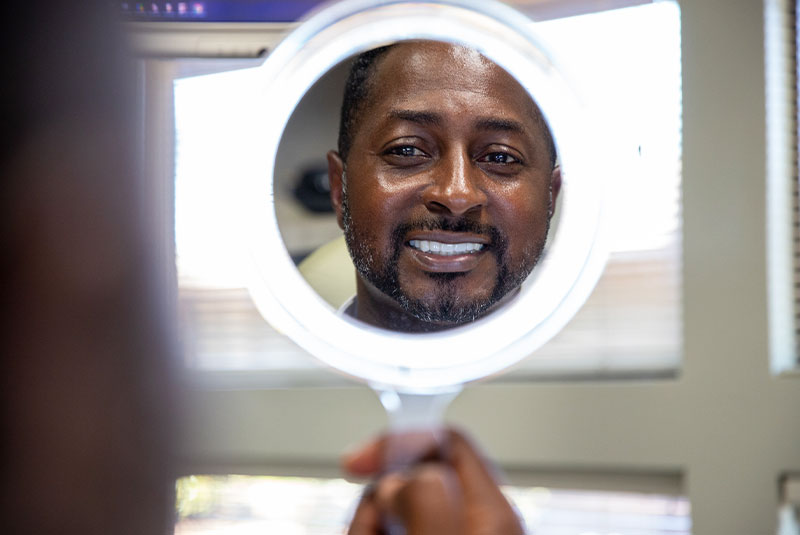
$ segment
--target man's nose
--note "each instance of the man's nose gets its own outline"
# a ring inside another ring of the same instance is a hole
[[[429,211],[436,214],[460,216],[483,207],[487,201],[487,197],[481,186],[482,171],[475,166],[467,155],[459,153],[443,159],[432,169],[433,175],[431,183],[423,192],[423,200]]]

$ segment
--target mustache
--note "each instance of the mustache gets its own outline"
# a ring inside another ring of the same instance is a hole
[[[490,242],[489,246],[497,246],[506,242],[502,233],[494,226],[487,224],[483,224],[471,219],[465,218],[432,218],[430,219],[421,219],[399,224],[392,233],[395,243],[402,242],[407,234],[414,231],[427,231],[438,230],[442,231],[470,233],[489,237]]]

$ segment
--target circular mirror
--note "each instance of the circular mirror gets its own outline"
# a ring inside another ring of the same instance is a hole
[[[604,265],[602,201],[603,152],[597,138],[589,134],[591,122],[571,88],[521,15],[500,3],[455,1],[427,2],[354,0],[331,5],[313,15],[277,47],[258,72],[259,94],[264,95],[250,116],[255,134],[246,143],[247,157],[259,159],[243,193],[247,204],[247,240],[254,266],[250,290],[262,316],[315,356],[339,370],[377,386],[412,392],[427,392],[472,381],[500,371],[530,353],[557,333],[580,307],[596,283]],[[364,51],[407,40],[444,42],[473,50],[510,74],[537,104],[556,141],[563,177],[557,223],[538,264],[514,299],[469,325],[433,333],[407,334],[374,327],[339,312],[321,297],[298,271],[282,237],[275,207],[274,173],[280,140],[299,102],[314,84],[334,67]]]

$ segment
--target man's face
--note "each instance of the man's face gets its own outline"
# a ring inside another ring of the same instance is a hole
[[[560,179],[551,166],[545,135],[529,95],[509,74],[473,50],[434,42],[407,42],[395,46],[376,64],[371,91],[363,107],[346,161],[342,163],[335,153],[329,155],[333,200],[358,272],[358,313],[395,316],[398,309],[435,329],[460,324],[480,317],[520,285],[533,268],[543,248]]]

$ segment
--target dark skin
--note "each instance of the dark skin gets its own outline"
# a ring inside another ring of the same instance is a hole
[[[465,434],[453,429],[445,429],[432,432],[415,432],[379,437],[364,445],[343,459],[343,468],[349,475],[365,477],[380,476],[360,501],[348,530],[348,535],[386,535],[385,522],[388,516],[403,524],[407,535],[522,535],[524,531],[521,521],[497,485],[493,471],[479,450]],[[386,473],[386,464],[392,462],[391,453],[407,458],[416,458],[420,461],[407,470]]]
[[[477,304],[478,316],[488,313],[510,298],[538,260],[561,181],[560,172],[551,165],[547,145],[528,93],[506,72],[476,52],[462,47],[432,42],[409,42],[396,45],[377,63],[373,87],[362,112],[346,162],[333,150],[328,155],[332,200],[341,228],[345,227],[343,204],[346,189],[354,237],[369,270],[395,266],[399,291],[422,306],[435,309],[445,300],[470,306]],[[412,332],[438,330],[458,325],[458,321],[420,319],[360,272],[357,278],[357,318],[378,327]],[[398,237],[392,234],[398,226],[431,221],[468,222],[475,227],[469,231],[414,228]],[[512,275],[513,285],[498,297],[498,277],[504,270]],[[458,246],[468,250],[447,255],[432,249]],[[504,247],[485,229],[494,227],[505,239]],[[491,301],[489,308],[478,308]]]

